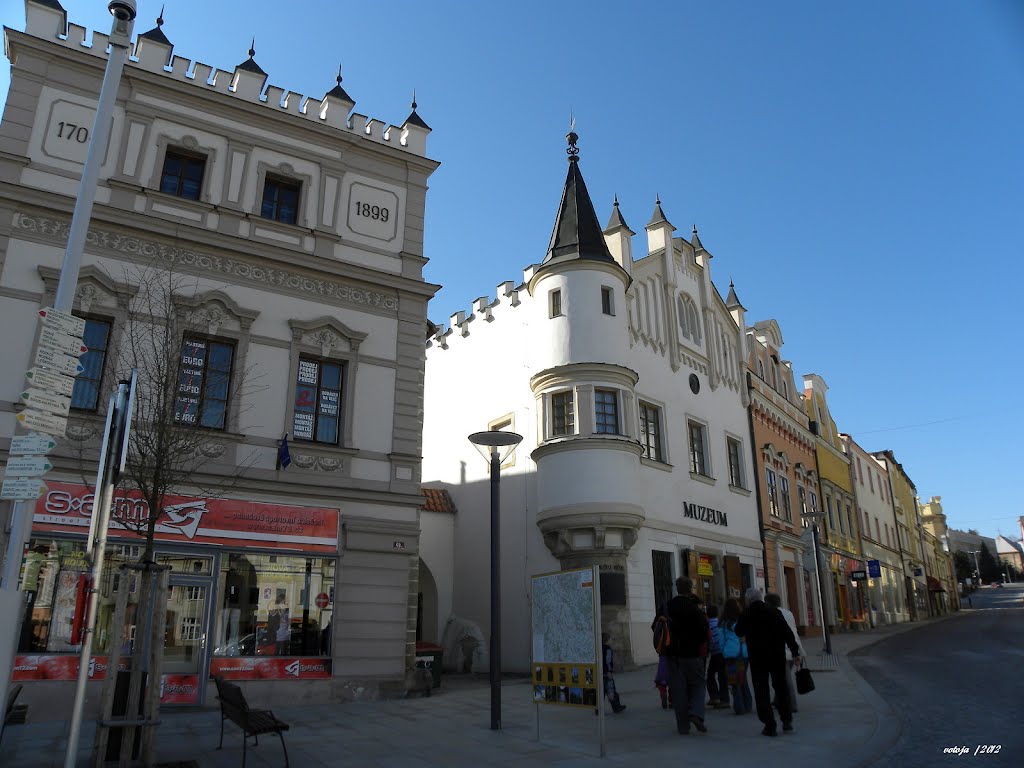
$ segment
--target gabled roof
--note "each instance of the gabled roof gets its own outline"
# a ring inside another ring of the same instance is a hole
[[[554,259],[567,256],[576,258],[616,263],[609,251],[592,202],[579,168],[576,144],[578,137],[573,130],[567,136],[568,144],[569,168],[548,249],[543,263],[547,263]]]

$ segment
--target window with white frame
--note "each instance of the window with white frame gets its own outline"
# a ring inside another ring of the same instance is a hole
[[[565,390],[551,394],[551,435],[556,436],[572,435],[575,431],[574,394],[572,390]]]
[[[549,291],[549,316],[552,318],[557,317],[562,315],[561,290],[557,289]]]
[[[798,484],[797,486],[798,500],[798,509],[800,516],[802,527],[806,527],[808,524],[807,512],[808,514],[806,489],[802,485]]]
[[[743,473],[741,455],[741,444],[739,440],[728,436],[726,440],[727,448],[730,483],[733,487],[740,488],[745,487]]]
[[[782,514],[783,519],[792,523],[792,513],[789,480],[785,475],[780,475],[780,486]]]
[[[618,411],[618,396],[616,390],[595,389],[594,395],[595,403],[595,432],[603,434],[620,434]]]
[[[192,617],[186,616],[181,618],[180,636],[182,641],[197,641],[201,639],[201,633],[202,625],[200,617]]]
[[[777,477],[774,470],[766,467],[766,483],[769,507],[770,514],[774,517],[780,517],[777,483]]]
[[[692,473],[706,477],[710,477],[707,455],[707,434],[705,425],[695,421],[688,421],[687,426],[688,430],[690,461],[690,469]]]
[[[640,440],[644,457],[655,461],[664,462],[663,456],[660,423],[660,407],[641,401],[639,405],[640,425]]]

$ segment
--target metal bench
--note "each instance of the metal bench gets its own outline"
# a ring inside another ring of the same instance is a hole
[[[221,728],[220,743],[217,749],[221,749],[223,744],[224,720],[231,720],[243,730],[243,768],[246,762],[247,737],[251,735],[255,738],[255,746],[258,746],[258,738],[259,734],[274,733],[280,738],[285,758],[285,768],[289,766],[287,750],[283,738],[283,732],[289,730],[289,725],[275,717],[271,710],[250,709],[241,690],[237,685],[226,681],[220,676],[214,677],[221,706]]]

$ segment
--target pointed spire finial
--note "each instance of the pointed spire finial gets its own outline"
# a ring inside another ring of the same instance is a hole
[[[163,25],[164,21],[163,17],[165,6],[162,4],[160,13],[156,21],[157,26],[159,27]]]
[[[697,228],[695,223],[693,226],[692,233],[693,235],[697,235],[698,233]]]
[[[413,90],[411,105],[411,107],[414,111],[417,108],[416,91],[415,87]]]
[[[660,193],[656,193],[656,205],[661,205],[660,197]]]
[[[614,202],[613,204],[615,208],[619,207],[619,202],[617,198],[617,192],[614,196]]]
[[[578,136],[575,130],[575,117],[570,109],[570,131],[566,136],[568,144],[567,152],[570,162],[575,162],[578,158],[579,150],[577,147]]]
[[[252,39],[251,46],[249,50],[249,54],[250,58],[253,58],[255,54],[255,50],[254,45],[255,45],[255,41],[254,36]]]
[[[343,80],[342,75],[342,66],[340,62],[339,64],[337,78],[336,77],[337,85],[340,86]]]

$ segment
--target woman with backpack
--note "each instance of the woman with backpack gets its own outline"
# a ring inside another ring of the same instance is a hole
[[[745,642],[735,634],[735,626],[742,612],[739,603],[736,599],[728,599],[725,604],[718,626],[719,638],[735,714],[740,715],[752,712],[752,697],[746,677],[747,657]]]

